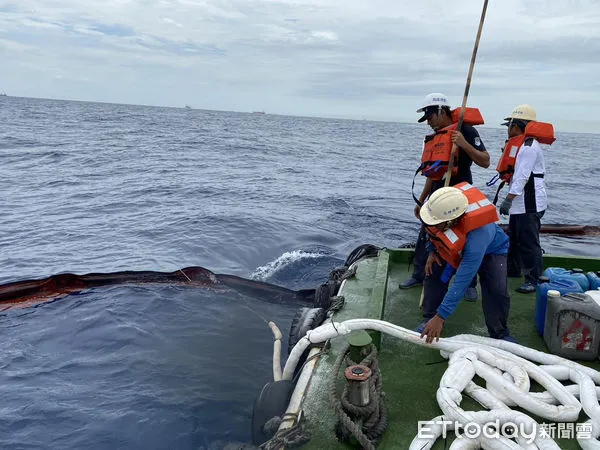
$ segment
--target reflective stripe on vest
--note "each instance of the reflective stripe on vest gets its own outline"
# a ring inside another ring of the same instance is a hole
[[[430,240],[436,249],[439,255],[448,263],[457,269],[461,260],[461,253],[466,243],[466,237],[469,232],[482,227],[488,224],[497,222],[499,218],[496,207],[487,198],[483,192],[468,183],[462,182],[453,187],[461,189],[468,199],[468,205],[465,213],[459,223],[451,228],[442,232],[434,226],[427,226],[426,229],[430,237]]]
[[[506,142],[501,156],[496,169],[500,179],[509,183],[514,173],[516,160],[519,151],[526,139],[532,137],[538,140],[539,143],[550,145],[556,140],[554,136],[554,129],[552,124],[541,122],[532,122],[527,123],[524,134],[510,138]]]
[[[423,151],[421,159],[421,166],[423,175],[434,180],[440,180],[446,172],[449,163],[452,147],[452,131],[456,130],[458,124],[453,124],[443,129],[438,131],[434,134],[430,135],[425,138]],[[458,168],[457,159],[458,151],[455,155],[455,163],[453,167],[453,174],[457,174]]]
[[[449,164],[452,147],[452,132],[458,128],[458,122],[460,114],[460,107],[451,111],[451,115],[453,123],[447,127],[437,131],[433,134],[426,136],[424,143],[420,168],[423,175],[434,180],[441,180],[446,172]],[[477,108],[467,107],[463,117],[463,125],[480,125],[484,123],[483,117]],[[458,172],[458,149],[457,147],[452,173],[455,176]]]

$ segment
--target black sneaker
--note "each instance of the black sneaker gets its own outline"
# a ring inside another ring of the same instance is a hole
[[[464,300],[470,302],[476,302],[478,298],[478,295],[477,288],[473,287],[468,287],[466,291],[464,296]]]
[[[423,282],[416,279],[412,277],[409,278],[409,279],[399,284],[399,288],[403,289],[407,289],[418,286],[422,286]]]
[[[524,282],[520,287],[516,289],[517,292],[526,294],[536,292],[536,285],[530,282]]]

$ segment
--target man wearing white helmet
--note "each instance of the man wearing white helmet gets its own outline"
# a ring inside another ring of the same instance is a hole
[[[543,151],[538,139],[529,134],[525,135],[525,131],[528,123],[536,121],[536,111],[528,104],[517,105],[502,125],[508,126],[508,138],[518,142],[515,146],[517,153],[508,194],[500,206],[500,214],[509,215],[509,232],[511,245],[509,255],[509,275],[519,277],[523,271],[524,282],[516,291],[523,293],[531,293],[536,292],[537,281],[542,274],[542,250],[540,245],[539,236],[541,221],[547,207],[547,197],[544,180],[545,166]]]
[[[426,342],[430,343],[435,339],[439,340],[444,324],[455,310],[474,276],[479,274],[482,291],[482,306],[488,331],[490,337],[515,342],[508,329],[508,318],[510,306],[506,270],[509,238],[497,224],[498,216],[496,208],[480,190],[467,183],[460,183],[453,187],[443,187],[434,192],[421,208],[419,214],[430,238],[428,242],[429,253],[425,269],[428,276],[432,273],[434,266],[441,267],[443,263],[450,264],[457,269],[454,280],[451,285],[437,277],[427,276],[424,281],[422,310],[424,319],[416,331],[427,337]]]
[[[456,172],[451,175],[450,186],[462,182],[472,183],[471,165],[474,161],[479,167],[487,168],[490,164],[490,157],[476,129],[466,120],[460,130],[453,130],[451,140],[458,146]],[[417,122],[421,123],[425,121],[434,130],[434,134],[427,136],[425,142],[452,125],[455,121],[447,97],[441,93],[431,93],[426,96],[422,105],[417,111],[424,114]],[[414,268],[413,273],[409,279],[401,283],[399,287],[405,289],[422,285],[425,275],[424,268],[427,255],[425,247],[426,232],[422,226],[418,237],[413,260]],[[423,190],[418,200],[422,204],[428,196],[444,185],[444,179],[436,177],[434,173],[428,173],[425,169],[421,172],[427,177]],[[465,298],[470,301],[477,300],[476,277],[471,286],[467,289]],[[416,205],[414,213],[419,218],[420,205]]]
[[[482,141],[478,132],[469,122],[469,117],[465,116],[461,130],[452,130],[452,142],[458,146],[458,162],[455,167],[456,173],[452,174],[450,186],[464,181],[472,183],[471,166],[473,162],[480,167],[487,168],[490,164],[490,157]],[[446,96],[440,93],[431,93],[426,96],[422,106],[416,111],[424,114],[418,121],[419,123],[426,122],[436,133],[456,123],[451,107]],[[427,179],[420,199],[421,203],[432,193],[437,189],[444,186],[444,179],[438,179],[423,172]],[[466,108],[470,112],[476,108]]]

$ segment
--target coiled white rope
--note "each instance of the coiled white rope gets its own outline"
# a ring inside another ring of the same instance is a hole
[[[583,450],[600,450],[600,405],[598,400],[600,392],[600,372],[565,358],[535,350],[515,343],[475,335],[459,335],[428,344],[415,332],[384,321],[372,319],[354,319],[339,323],[328,322],[306,334],[292,350],[283,370],[282,379],[291,379],[299,359],[307,347],[358,330],[371,330],[378,331],[415,344],[439,350],[444,358],[449,359],[449,365],[440,382],[436,397],[443,415],[422,423],[428,430],[427,436],[417,435],[411,444],[410,450],[429,450],[443,433],[459,427],[460,437],[453,442],[450,449],[528,449],[559,450],[560,448],[549,433],[527,414],[510,408],[516,406],[539,417],[553,422],[576,423],[582,409],[590,419],[579,425],[584,432],[577,433],[577,441]],[[460,405],[464,393],[486,408],[480,411],[465,411]],[[529,392],[532,379],[545,388],[545,392]],[[485,380],[486,387],[479,386],[473,382],[475,374]],[[567,387],[560,381],[572,381]]]

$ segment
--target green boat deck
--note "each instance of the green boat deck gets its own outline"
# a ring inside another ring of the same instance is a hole
[[[381,338],[379,357],[383,388],[389,424],[388,428],[378,445],[379,449],[407,449],[417,433],[418,420],[429,420],[441,414],[436,398],[436,392],[441,378],[447,367],[447,360],[443,358],[438,350],[412,344],[384,334]],[[363,260],[358,266],[355,277],[349,279],[343,287],[346,306],[333,317],[336,322],[357,318],[382,319],[409,329],[414,329],[422,319],[419,309],[421,287],[404,290],[398,288],[398,284],[410,276],[413,267],[409,265],[412,257],[412,250],[400,249],[384,249],[379,257]],[[310,383],[303,407],[311,440],[303,449],[342,449],[351,447],[337,440],[334,430],[337,418],[329,402],[327,394],[333,364],[345,342],[345,337],[332,339],[330,351],[320,359]],[[547,351],[543,338],[536,332],[534,321],[535,294],[520,294],[514,291],[522,283],[522,279],[509,279],[511,302],[509,325],[512,334],[520,344],[543,351]],[[480,299],[476,302],[461,302],[452,317],[446,322],[442,337],[447,337],[459,334],[473,334],[487,336]],[[544,267],[577,267],[589,271],[600,271],[600,259],[577,257],[544,256]],[[579,449],[576,439],[554,439],[562,449]],[[464,409],[480,408],[475,402],[465,396],[462,405]],[[449,444],[440,439],[433,448],[442,449]],[[548,420],[532,416],[539,423],[548,423]],[[586,363],[600,370],[600,363]],[[343,383],[341,373],[337,382]]]

